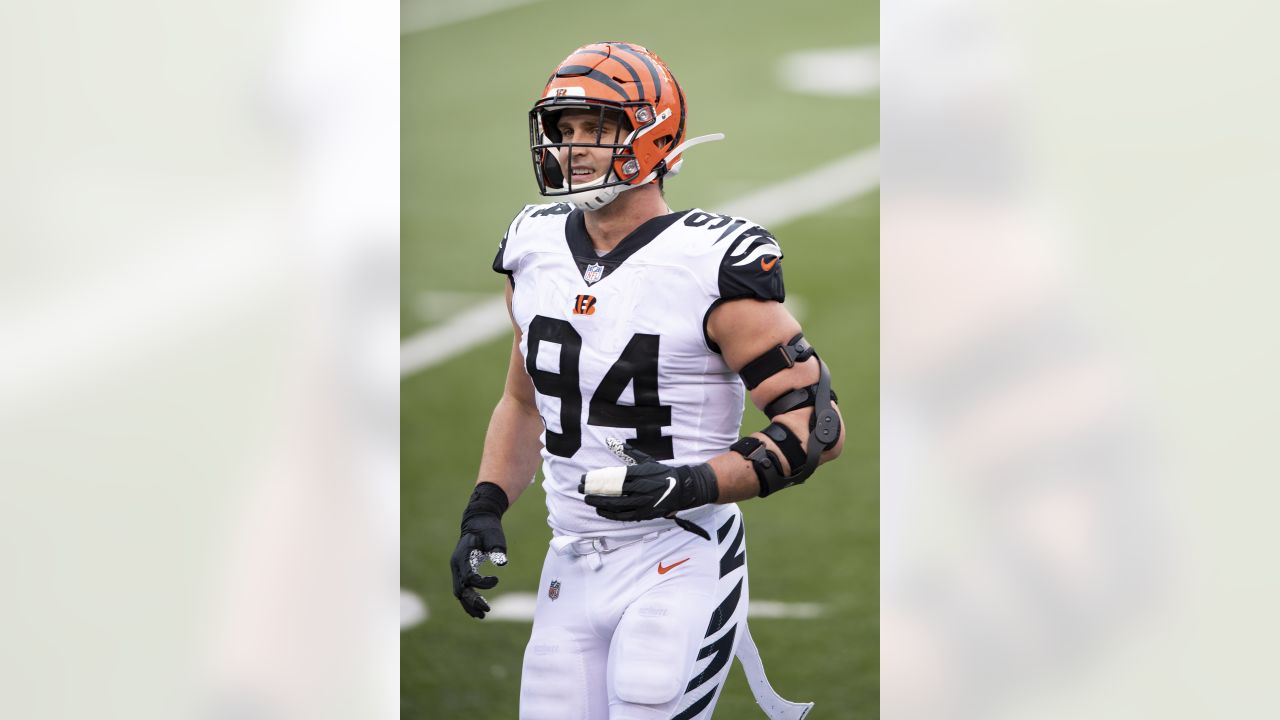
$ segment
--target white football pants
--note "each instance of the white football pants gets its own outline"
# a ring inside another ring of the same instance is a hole
[[[742,514],[736,505],[725,505],[700,523],[712,538],[710,542],[678,527],[626,538],[585,539],[556,536],[544,562],[532,634],[525,652],[521,682],[520,719],[529,720],[709,720],[746,627],[748,586]]]

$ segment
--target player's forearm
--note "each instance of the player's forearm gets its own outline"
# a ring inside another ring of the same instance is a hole
[[[759,496],[760,487],[751,462],[738,453],[730,451],[714,457],[708,462],[715,473],[718,492],[717,503],[722,504],[737,502]]]
[[[751,462],[741,454],[730,451],[712,458],[709,462],[716,475],[719,496],[717,502],[722,504],[736,502],[756,497],[760,494],[760,483]],[[775,421],[787,424],[806,447],[808,443],[808,423],[813,411],[809,407],[776,417]],[[788,465],[785,456],[773,441],[762,433],[757,432],[750,435],[762,441],[767,449],[777,457],[785,475],[793,471]],[[839,439],[832,448],[823,452],[818,459],[820,465],[838,457],[842,450],[845,435],[842,421]],[[839,409],[833,404],[838,414]]]
[[[507,494],[510,502],[514,502],[534,478],[539,464],[540,438],[543,426],[535,408],[520,401],[505,393],[494,410],[487,430],[477,483],[490,482],[502,487]]]

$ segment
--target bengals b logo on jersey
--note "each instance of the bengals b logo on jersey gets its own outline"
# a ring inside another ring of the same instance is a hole
[[[578,315],[592,315],[595,311],[596,297],[589,295],[577,295],[575,301],[573,308],[573,314]]]

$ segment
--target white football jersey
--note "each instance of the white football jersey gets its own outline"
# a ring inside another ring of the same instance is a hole
[[[577,490],[582,475],[590,470],[623,464],[607,449],[606,438],[620,439],[670,465],[697,464],[723,452],[738,439],[746,389],[737,374],[727,366],[704,330],[708,313],[719,301],[746,297],[782,301],[784,297],[779,245],[767,231],[745,219],[695,209],[657,217],[640,226],[609,253],[598,257],[587,234],[582,211],[564,203],[526,206],[510,225],[493,264],[496,271],[508,274],[513,284],[513,315],[522,332],[521,351],[536,391],[537,405],[544,424],[542,458],[549,522],[555,533],[582,536],[627,534],[672,524],[668,519],[624,523],[600,517]],[[682,514],[693,519],[713,509],[700,507]]]

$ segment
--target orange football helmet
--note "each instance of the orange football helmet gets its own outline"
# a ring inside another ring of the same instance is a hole
[[[602,42],[581,46],[556,67],[530,114],[530,140],[535,175],[542,196],[559,197],[590,211],[605,206],[623,191],[655,182],[680,170],[683,150],[695,144],[724,138],[719,133],[685,141],[687,112],[686,97],[666,64],[655,54],[640,45],[618,42]],[[613,150],[610,170],[596,179],[576,185],[562,167],[558,154],[584,144]],[[565,142],[557,126],[561,113],[569,108],[599,112],[595,142]],[[621,129],[617,136],[608,139],[600,133],[608,120]]]

